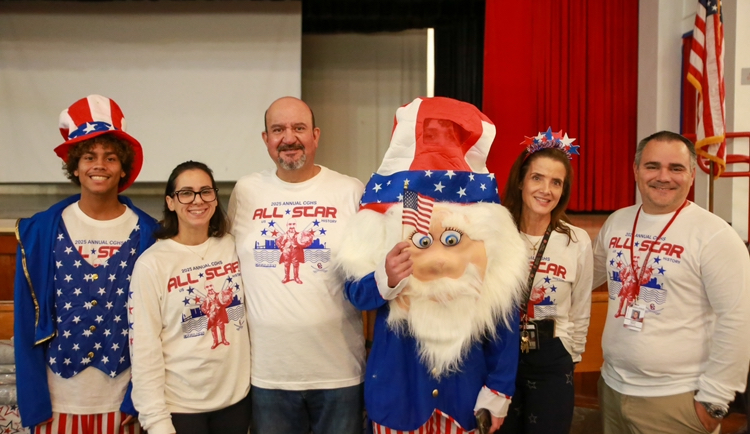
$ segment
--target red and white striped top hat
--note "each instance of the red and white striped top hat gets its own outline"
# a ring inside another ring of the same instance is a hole
[[[89,95],[88,97],[78,100],[69,107],[61,112],[59,120],[59,128],[65,142],[55,148],[55,153],[67,163],[69,149],[77,143],[105,134],[113,135],[127,142],[132,148],[135,154],[132,166],[131,173],[127,173],[127,181],[117,190],[121,192],[133,184],[140,172],[143,164],[143,154],[141,145],[137,140],[125,132],[126,122],[123,113],[115,101],[100,95]]]
[[[389,175],[400,171],[417,170],[449,170],[482,173],[487,173],[486,160],[496,132],[494,124],[484,114],[471,104],[453,99],[442,97],[418,98],[397,110],[394,121],[394,126],[389,148],[377,173],[383,175]],[[428,119],[450,120],[460,127],[459,137],[462,146],[453,153],[448,153],[445,146],[433,146],[424,140],[424,123]]]
[[[402,201],[405,181],[408,181],[408,189],[438,201],[467,204],[478,202],[499,203],[496,180],[486,167],[486,160],[496,132],[494,124],[472,104],[444,97],[416,98],[410,103],[397,109],[390,145],[378,170],[371,176],[361,200],[361,208],[384,212],[391,206]]]

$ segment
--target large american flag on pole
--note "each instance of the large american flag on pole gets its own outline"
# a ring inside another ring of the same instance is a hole
[[[402,224],[414,227],[418,233],[426,235],[429,233],[430,221],[434,203],[434,199],[429,197],[407,189],[404,191],[403,202]]]
[[[696,16],[687,78],[696,89],[698,96],[696,133],[697,137],[696,148],[699,157],[706,158],[718,164],[717,178],[724,171],[726,147],[725,140],[725,95],[724,72],[724,40],[720,0],[699,0]]]

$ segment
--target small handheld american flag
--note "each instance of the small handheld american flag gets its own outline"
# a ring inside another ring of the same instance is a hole
[[[411,226],[415,228],[417,232],[426,235],[429,233],[430,221],[434,203],[434,199],[430,197],[420,194],[414,191],[408,190],[408,185],[406,183],[403,198],[403,202],[402,225]]]

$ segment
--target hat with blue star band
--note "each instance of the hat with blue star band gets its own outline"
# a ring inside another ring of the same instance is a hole
[[[123,113],[115,101],[100,95],[89,95],[88,97],[78,100],[60,114],[59,123],[59,128],[65,142],[55,148],[55,153],[67,163],[69,149],[78,143],[105,134],[109,134],[117,137],[128,143],[134,151],[134,156],[131,173],[127,173],[127,181],[117,189],[120,193],[133,184],[140,172],[143,164],[143,154],[141,144],[134,138],[125,132],[126,122]]]
[[[361,201],[361,208],[384,212],[392,205],[403,201],[404,185],[408,180],[408,189],[439,202],[463,203],[490,202],[499,203],[498,189],[494,174],[489,173],[486,167],[486,160],[496,132],[494,124],[472,104],[444,97],[424,98],[420,97],[397,110],[390,145],[378,170],[370,178]]]

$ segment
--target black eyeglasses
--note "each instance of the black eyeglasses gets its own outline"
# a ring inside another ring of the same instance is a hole
[[[200,195],[201,199],[205,202],[212,202],[216,200],[217,196],[218,188],[207,188],[196,192],[192,190],[179,190],[174,192],[172,196],[177,198],[178,201],[182,204],[190,204],[194,202],[196,195]]]

